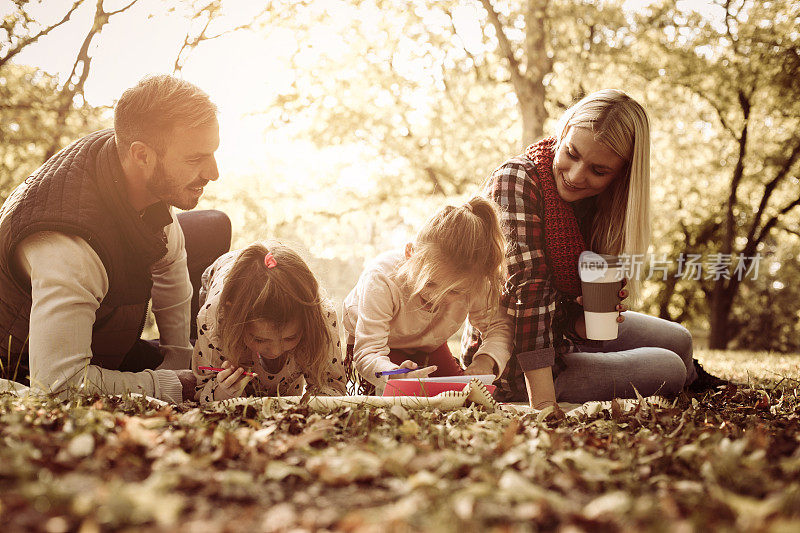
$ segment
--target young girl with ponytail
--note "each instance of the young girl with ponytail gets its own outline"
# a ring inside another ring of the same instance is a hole
[[[448,348],[447,341],[468,318],[470,324],[483,335],[483,341],[465,372],[469,374],[500,374],[510,357],[512,332],[509,319],[499,308],[499,295],[505,279],[505,243],[495,203],[477,196],[460,207],[447,206],[436,213],[424,226],[413,243],[408,243],[405,249],[384,253],[371,262],[362,273],[356,286],[345,299],[343,320],[348,339],[348,366],[357,370],[360,392],[371,392],[374,386],[381,392],[387,380],[383,372],[404,368],[417,370],[401,376],[405,378],[456,375],[465,373]]]

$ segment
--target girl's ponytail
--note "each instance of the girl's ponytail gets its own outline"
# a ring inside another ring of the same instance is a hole
[[[469,292],[473,292],[472,287],[488,288],[488,293],[492,301],[497,301],[506,277],[505,240],[500,221],[499,208],[494,202],[482,197],[475,197],[460,206],[447,206],[441,209],[428,220],[419,233],[413,246],[413,252],[398,270],[397,276],[399,281],[409,287],[412,293],[419,293],[432,279],[449,280],[438,289],[439,295],[434,295],[434,303],[443,297],[445,293],[457,287],[471,286]]]
[[[501,222],[499,208],[495,202],[480,196],[476,196],[467,201],[465,206],[469,206],[469,211],[482,222],[483,235],[478,238],[487,244],[485,251],[485,264],[491,297],[498,297],[501,291],[507,275],[506,264],[506,241]]]

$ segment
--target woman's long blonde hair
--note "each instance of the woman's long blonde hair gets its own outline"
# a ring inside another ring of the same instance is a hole
[[[590,94],[568,109],[561,118],[556,128],[557,150],[571,127],[583,127],[592,131],[595,139],[627,161],[624,176],[615,179],[607,189],[597,196],[596,209],[589,245],[592,250],[599,253],[634,256],[647,253],[650,235],[650,144],[649,121],[646,111],[639,103],[622,91],[614,89],[605,89]],[[632,278],[629,282],[629,291],[633,299],[638,294],[639,280]]]
[[[277,242],[253,243],[240,253],[226,278],[221,296],[219,323],[220,340],[224,355],[237,367],[241,361],[249,360],[249,351],[243,341],[248,323],[260,320],[269,321],[279,328],[298,321],[302,338],[291,354],[310,381],[309,385],[323,385],[322,378],[326,366],[331,362],[327,360],[327,344],[330,340],[324,318],[319,286],[315,277],[301,257],[288,247]],[[277,265],[269,269],[265,263],[266,253],[272,254]]]
[[[488,291],[490,306],[499,301],[499,295],[506,278],[506,241],[502,230],[498,208],[495,203],[482,197],[474,197],[460,207],[446,206],[433,215],[426,223],[417,236],[413,245],[413,252],[398,269],[397,279],[411,291],[411,295],[418,294],[432,278],[448,280],[433,293],[432,304],[436,307],[450,290],[468,285],[475,289],[474,293],[478,294],[484,290]]]

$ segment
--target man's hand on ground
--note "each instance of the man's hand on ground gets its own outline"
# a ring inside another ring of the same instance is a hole
[[[195,395],[196,377],[192,371],[187,369],[177,370],[175,372],[182,385],[182,401],[189,401],[195,399]]]

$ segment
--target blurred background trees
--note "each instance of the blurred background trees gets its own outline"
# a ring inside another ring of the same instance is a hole
[[[686,158],[700,158],[696,170],[674,158],[671,162],[675,171],[687,171],[716,178],[712,187],[717,201],[714,210],[705,206],[688,220],[683,220],[684,246],[703,246],[707,253],[749,258],[768,248],[768,241],[782,238],[774,233],[786,232],[785,228],[796,226],[800,196],[798,192],[797,163],[800,156],[800,43],[797,32],[799,9],[797,3],[728,1],[715,5],[716,21],[711,21],[697,13],[686,13],[668,4],[638,17],[634,25],[636,38],[630,49],[630,69],[654,84],[671,87],[676,96],[695,99],[695,112],[684,116],[708,121],[712,128],[701,142],[713,142],[714,150],[686,152]],[[731,324],[734,302],[739,298],[742,282],[736,275],[728,279],[723,276],[698,284],[708,304],[711,348],[725,348],[738,329]],[[778,283],[771,288],[783,292],[787,287]]]
[[[4,34],[0,49],[0,200],[57,148],[92,130],[110,125],[111,102],[86,102],[85,85],[105,75],[90,59],[107,34],[132,30],[145,37],[148,30],[133,13],[147,13],[149,22],[177,16],[173,48],[160,51],[175,71],[226,72],[281,67],[274,93],[253,97],[239,123],[261,123],[260,138],[245,140],[265,153],[256,167],[224,176],[225,187],[210,187],[201,206],[223,208],[233,218],[237,245],[270,235],[302,244],[333,296],[341,299],[352,286],[365,260],[410,238],[428,214],[445,202],[459,202],[476,191],[495,166],[550,131],[561,112],[577,99],[604,86],[622,88],[647,106],[652,122],[653,256],[671,259],[667,272],[653,272],[640,309],[709,332],[710,346],[792,351],[800,349],[798,302],[800,298],[800,190],[798,180],[800,149],[800,3],[791,1],[715,0],[710,2],[538,0],[285,0],[250,6],[246,16],[234,16],[245,8],[235,0],[173,2],[80,0],[68,2],[0,2]],[[71,72],[48,72],[24,62],[24,48],[45,47],[59,30],[83,35]],[[202,64],[204,54],[245,32],[253,39],[284,39],[287,45],[258,58],[244,52],[225,57],[226,64]],[[717,259],[762,256],[757,279],[708,275],[714,253]],[[700,280],[679,275],[679,255],[700,254],[704,262]]]

